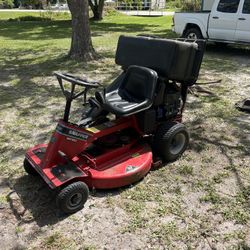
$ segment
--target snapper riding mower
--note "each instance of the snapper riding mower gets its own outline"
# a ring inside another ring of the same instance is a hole
[[[40,144],[29,149],[26,154],[24,162],[24,167],[27,173],[33,175],[40,175],[50,188],[58,191],[56,201],[59,208],[66,213],[73,213],[83,208],[89,194],[89,188],[108,189],[122,187],[139,181],[149,172],[151,168],[163,162],[176,160],[186,149],[189,141],[189,135],[187,129],[182,123],[182,114],[186,100],[188,88],[196,82],[199,72],[204,52],[205,42],[201,40],[193,41],[187,41],[160,39],[145,37],[136,37],[120,36],[116,53],[116,63],[122,67],[123,71],[107,88],[100,91],[96,91],[94,96],[87,98],[89,90],[99,88],[100,84],[75,77],[69,74],[55,73],[62,91],[66,98],[66,104],[63,119],[59,120],[55,131],[48,144]],[[83,96],[84,112],[79,122],[75,123],[69,121],[72,101]],[[65,88],[70,84],[70,91]]]

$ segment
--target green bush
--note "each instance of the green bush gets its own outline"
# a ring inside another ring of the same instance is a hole
[[[201,1],[199,0],[169,0],[171,1],[167,1],[167,7],[175,9],[175,8],[180,9],[183,11],[200,11],[201,9]]]
[[[46,5],[47,4],[46,0],[22,0],[22,6],[30,8],[43,9]]]
[[[14,4],[13,5],[13,0],[0,0],[0,8],[13,8]]]
[[[40,12],[40,17],[45,19],[54,20],[69,20],[71,19],[70,14],[71,13],[63,12],[55,12],[50,9],[46,10],[48,11]]]
[[[184,11],[200,11],[201,9],[201,1],[199,0],[181,0],[181,9]]]
[[[166,4],[168,8],[174,9],[178,8],[176,9],[180,9],[182,6],[181,0],[170,0],[169,2],[168,0]]]
[[[149,6],[146,6],[146,2],[145,4],[143,0],[117,0],[120,2],[118,3],[119,9],[124,10],[142,10],[146,8],[144,7],[148,7],[149,9]]]
[[[14,7],[16,8],[20,7],[21,3],[21,0],[14,0],[13,3]]]
[[[122,14],[116,10],[115,7],[111,6],[104,6],[104,12],[105,16],[118,16]]]

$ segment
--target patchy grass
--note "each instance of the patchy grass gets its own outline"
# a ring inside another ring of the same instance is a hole
[[[55,250],[58,249],[65,249],[65,250],[70,248],[72,249],[76,249],[76,244],[70,239],[66,237],[59,232],[55,231],[57,232],[54,232],[44,239],[43,243],[42,241],[43,247],[45,249]]]
[[[217,204],[221,202],[221,197],[217,194],[215,190],[211,189],[209,190],[208,190],[206,194],[200,198],[200,202],[211,202],[213,204]]]
[[[15,18],[27,16],[40,16],[40,13],[38,12],[32,12],[30,11],[27,15],[27,12],[20,12],[16,11],[12,11],[10,12],[1,12],[0,15],[0,20],[9,20],[7,19],[13,18],[13,19]]]
[[[229,173],[224,171],[222,172],[217,174],[213,177],[213,181],[216,183],[222,183],[224,179],[227,179],[225,178],[229,177]]]
[[[101,56],[100,60],[86,64],[70,60],[66,57],[70,44],[71,29],[69,17],[53,17],[51,22],[37,21],[6,22],[10,18],[19,18],[27,13],[6,13],[0,12],[0,120],[0,225],[2,236],[2,249],[22,248],[35,249],[113,249],[159,249],[163,248],[174,249],[246,249],[250,248],[249,235],[249,211],[250,181],[249,136],[250,127],[248,115],[235,110],[234,103],[248,96],[250,66],[249,47],[226,47],[222,49],[209,44],[202,67],[198,87],[193,87],[194,95],[190,94],[183,120],[189,129],[191,139],[189,148],[180,159],[148,174],[142,181],[130,187],[111,191],[94,191],[83,210],[69,217],[62,216],[55,206],[53,193],[38,179],[27,176],[21,166],[26,149],[35,144],[48,141],[51,133],[55,127],[57,119],[61,117],[64,106],[64,101],[56,80],[52,75],[54,71],[66,71],[80,75],[84,74],[108,85],[121,70],[114,63],[114,55],[118,37],[122,34],[150,34],[162,37],[174,37],[171,28],[171,17],[131,17],[120,15],[110,15],[100,22],[91,22],[91,27],[94,47]],[[29,13],[28,15],[40,17],[40,13]]]
[[[183,167],[182,165],[179,169],[178,167],[178,172],[182,175],[192,175],[193,173],[193,166],[185,165]]]

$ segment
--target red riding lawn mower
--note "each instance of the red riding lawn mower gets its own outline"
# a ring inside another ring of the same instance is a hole
[[[29,149],[26,154],[24,162],[24,168],[29,175],[40,175],[50,188],[58,191],[56,201],[58,207],[65,213],[73,213],[83,208],[89,194],[89,188],[104,189],[118,188],[137,182],[147,174],[153,166],[159,165],[163,162],[176,160],[186,149],[189,141],[188,131],[182,123],[182,114],[186,100],[188,87],[196,83],[205,48],[205,42],[201,40],[193,41],[187,41],[160,39],[145,37],[136,37],[120,36],[116,53],[116,63],[122,67],[123,71],[107,88],[100,91],[96,91],[94,96],[87,99],[88,90],[99,88],[100,84],[84,80],[68,74],[55,73],[62,91],[66,98],[66,105],[63,119],[59,121],[55,131],[48,144],[40,144]],[[72,101],[83,96],[85,106],[84,113],[78,123],[73,123],[69,121],[70,110]],[[66,85],[70,85],[70,91],[66,90]]]

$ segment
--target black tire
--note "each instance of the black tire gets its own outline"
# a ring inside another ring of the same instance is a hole
[[[23,164],[24,169],[26,172],[27,173],[30,175],[34,176],[38,176],[38,172],[34,169],[27,159],[25,157]]]
[[[203,37],[201,31],[200,32],[199,28],[192,28],[188,29],[184,32],[183,37],[189,39],[197,40],[198,39],[203,39]]]
[[[61,190],[58,194],[56,199],[56,203],[59,209],[63,211],[64,213],[69,214],[74,213],[82,209],[88,198],[89,194],[89,190],[87,185],[83,182],[78,181],[80,182],[75,182],[71,184],[70,184]]]
[[[155,151],[155,153],[159,156],[165,161],[169,162],[174,161],[181,156],[186,149],[188,145],[189,141],[189,134],[186,128],[183,124],[175,122],[169,122],[160,126],[154,138],[153,147]]]

